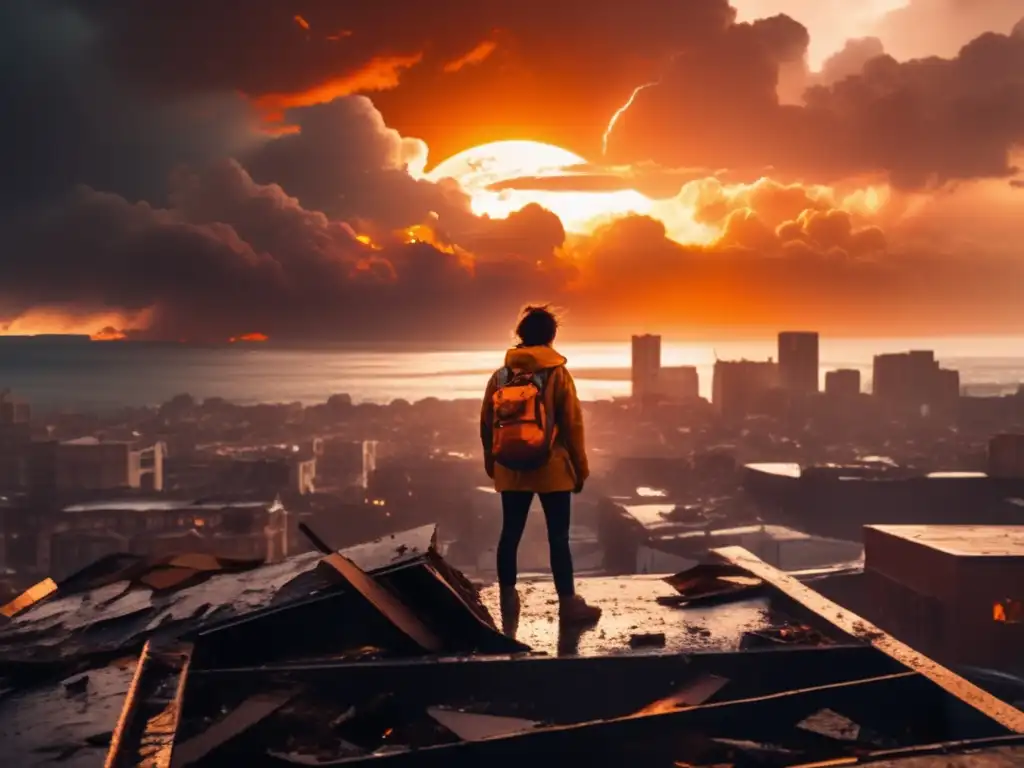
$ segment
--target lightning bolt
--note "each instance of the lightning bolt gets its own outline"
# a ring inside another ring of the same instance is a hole
[[[649,87],[656,85],[656,82],[651,82],[639,86],[635,88],[626,102],[613,114],[603,135],[602,142],[602,156],[607,156],[608,144],[611,133],[620,118],[632,105],[640,92]]]

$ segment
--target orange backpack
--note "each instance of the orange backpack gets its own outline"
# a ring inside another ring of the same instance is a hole
[[[492,451],[495,462],[509,469],[520,471],[538,469],[547,463],[550,457],[556,431],[553,404],[548,402],[547,385],[553,368],[535,372],[514,370],[505,366],[496,373],[496,389],[493,396],[493,414]]]

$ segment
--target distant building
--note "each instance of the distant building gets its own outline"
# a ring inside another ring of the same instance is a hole
[[[779,386],[779,367],[775,362],[747,361],[726,361],[718,360],[714,366],[712,403],[716,411],[727,419],[742,418],[757,412],[766,395]]]
[[[677,366],[675,367],[662,367],[658,374],[655,389],[657,395],[672,401],[691,401],[699,398],[699,375],[696,367],[690,366]]]
[[[838,369],[826,373],[825,382],[825,391],[827,395],[834,397],[841,397],[848,398],[855,397],[861,393],[861,372],[856,369]]]
[[[657,393],[657,382],[661,366],[661,337],[657,335],[648,335],[632,336],[631,359],[631,371],[632,397],[642,399]]]
[[[791,392],[810,393],[819,392],[819,335],[815,332],[806,332],[786,331],[778,334],[778,361],[780,381],[781,386]]]
[[[1024,478],[1024,434],[999,434],[990,439],[988,447],[988,474],[993,477],[1000,478]]]
[[[865,617],[941,663],[996,669],[1019,668],[1020,650],[1024,642],[1024,597],[1018,585],[1024,584],[1024,525],[924,525],[866,525],[863,532],[865,551],[863,582]]]
[[[314,493],[318,462],[317,457],[306,454],[291,456],[248,457],[234,458],[218,480],[217,487],[232,493],[256,493],[266,495],[281,493],[304,495]]]
[[[0,391],[0,491],[22,488],[27,485],[29,473],[28,460],[31,441],[30,408],[28,404],[12,399],[8,391]]]
[[[179,500],[134,498],[101,500],[64,507],[40,543],[39,564],[42,571],[65,574],[107,555],[125,552],[139,555],[158,556],[187,553],[200,553],[246,560],[280,561],[291,553],[289,512],[278,499],[238,500],[233,499]]]
[[[377,464],[377,455],[378,441],[374,440],[364,440],[362,443],[362,467],[359,484],[365,491],[369,486],[369,479],[376,470]]]
[[[26,402],[20,401],[11,397],[9,390],[4,390],[0,392],[0,424],[7,425],[13,424],[28,423],[31,417],[31,406]]]
[[[68,441],[45,441],[32,443],[31,470],[31,483],[37,490],[62,491],[89,491],[128,488],[162,491],[164,487],[164,462],[165,450],[162,441],[143,447],[137,447],[128,441],[102,441],[92,436]]]
[[[878,355],[874,357],[872,394],[877,398],[896,405],[927,409],[948,407],[956,404],[959,398],[959,373],[953,370],[941,369],[931,350],[917,350],[904,353]]]

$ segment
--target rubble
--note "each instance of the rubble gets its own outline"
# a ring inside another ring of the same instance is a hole
[[[738,547],[715,550],[712,561],[671,577],[580,578],[579,591],[605,611],[599,625],[579,634],[558,626],[550,581],[525,582],[518,637],[499,634],[489,611],[498,598],[494,586],[479,591],[438,555],[432,525],[340,551],[312,553],[271,565],[191,559],[153,563],[134,559],[103,561],[15,611],[0,629],[0,663],[7,690],[0,695],[0,744],[7,764],[27,768],[157,766],[436,765],[451,768],[526,760],[538,765],[601,764],[646,766],[781,765],[908,758],[927,752],[1024,744],[1024,715]]]

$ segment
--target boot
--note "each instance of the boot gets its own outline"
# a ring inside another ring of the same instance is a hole
[[[599,606],[590,605],[579,595],[574,595],[560,599],[559,612],[560,621],[569,624],[584,625],[597,623],[602,614],[602,610]]]
[[[510,637],[514,638],[517,631],[521,607],[520,597],[518,591],[514,588],[501,588],[500,593],[500,609],[503,633]]]

